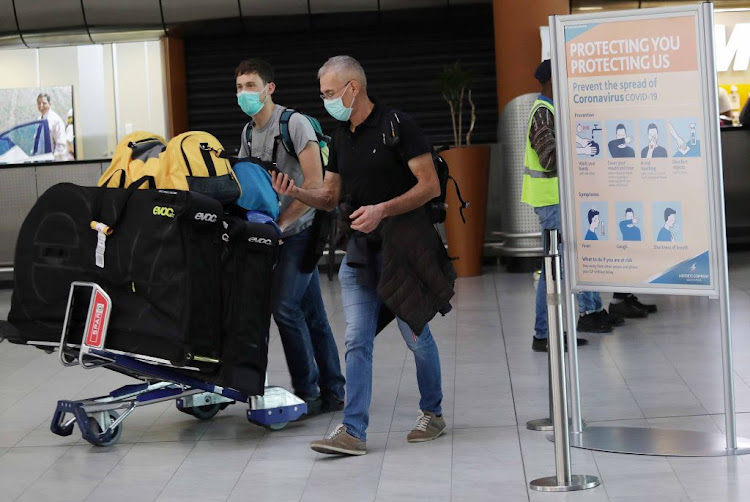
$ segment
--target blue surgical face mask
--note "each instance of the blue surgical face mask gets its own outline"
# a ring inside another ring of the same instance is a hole
[[[260,92],[243,91],[237,94],[238,103],[243,112],[250,116],[254,116],[261,111],[268,96],[261,102],[260,99],[260,94],[267,88],[267,84]]]
[[[345,122],[350,118],[353,109],[354,97],[350,107],[346,107],[343,103],[342,98],[351,82],[345,87],[341,97],[333,99],[324,99],[324,106],[326,110],[334,119]]]

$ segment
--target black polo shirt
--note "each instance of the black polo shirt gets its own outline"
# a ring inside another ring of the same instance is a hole
[[[375,106],[369,116],[351,133],[350,122],[343,123],[335,132],[331,143],[329,162],[327,170],[341,175],[342,186],[341,200],[349,200],[354,207],[377,204],[398,197],[413,187],[417,181],[407,165],[408,161],[425,153],[431,153],[433,149],[423,131],[419,128],[411,117],[401,112],[396,111],[399,142],[396,147],[384,145],[383,134],[390,129],[389,121],[393,116],[394,111],[375,102]]]

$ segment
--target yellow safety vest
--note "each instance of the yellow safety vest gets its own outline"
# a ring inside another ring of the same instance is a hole
[[[535,207],[539,207],[559,204],[559,195],[557,171],[550,171],[542,167],[536,151],[532,148],[529,136],[533,117],[540,107],[547,107],[554,115],[554,107],[550,102],[538,98],[534,103],[530,116],[526,137],[523,184],[521,201]]]

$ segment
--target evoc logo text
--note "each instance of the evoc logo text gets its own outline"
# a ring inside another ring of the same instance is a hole
[[[217,220],[217,214],[199,212],[195,214],[195,220],[200,221],[215,223]]]

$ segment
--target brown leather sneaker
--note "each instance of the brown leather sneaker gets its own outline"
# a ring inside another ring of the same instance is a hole
[[[328,437],[320,440],[312,441],[310,445],[313,450],[320,453],[329,454],[360,455],[366,454],[366,442],[358,439],[348,433],[344,425],[340,424]]]
[[[432,440],[444,433],[446,427],[446,423],[443,417],[430,412],[421,411],[413,430],[408,434],[407,439],[408,442],[423,442]]]

